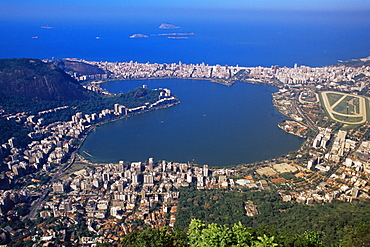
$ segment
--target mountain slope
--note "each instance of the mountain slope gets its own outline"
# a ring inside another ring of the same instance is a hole
[[[101,74],[105,74],[106,72],[101,69],[97,66],[91,65],[83,62],[67,60],[65,59],[63,60],[58,60],[53,63],[55,65],[65,71],[69,71],[74,72],[81,75],[90,75]]]
[[[65,72],[54,65],[45,63],[38,59],[18,58],[16,59],[0,59],[0,92],[17,96],[22,96],[36,100],[51,100],[55,101],[68,100],[79,100],[88,98],[89,93]]]

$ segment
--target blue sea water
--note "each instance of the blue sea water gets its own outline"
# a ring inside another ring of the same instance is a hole
[[[367,13],[323,12],[289,12],[285,13],[264,11],[219,11],[208,13],[200,13],[192,12],[175,15],[150,15],[146,13],[142,15],[128,16],[116,16],[100,18],[82,18],[78,20],[60,19],[50,19],[4,20],[0,18],[0,58],[26,57],[39,58],[62,58],[71,57],[102,61],[131,61],[161,63],[169,63],[181,61],[185,63],[198,63],[249,66],[265,66],[278,65],[291,67],[295,63],[312,66],[322,66],[335,63],[339,60],[366,57],[370,52],[370,18]],[[170,39],[165,36],[151,36],[149,35],[169,32],[193,32],[197,34],[186,39]],[[162,30],[157,27],[164,22],[169,22],[181,28],[171,30]],[[130,39],[129,36],[139,32],[150,37],[145,39]],[[50,29],[40,28],[46,25],[54,27]]]

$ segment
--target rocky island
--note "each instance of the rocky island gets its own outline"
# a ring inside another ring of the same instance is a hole
[[[168,23],[163,23],[158,27],[161,29],[177,29],[181,27],[177,26],[176,26],[172,24]]]
[[[143,34],[134,34],[128,37],[132,38],[148,38],[148,36]]]

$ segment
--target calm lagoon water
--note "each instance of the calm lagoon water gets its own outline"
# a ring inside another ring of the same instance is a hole
[[[283,120],[284,116],[277,112],[271,102],[272,98],[271,94],[277,90],[275,87],[242,83],[237,83],[229,87],[207,81],[197,80],[169,79],[165,80],[117,81],[102,84],[103,87],[112,92],[123,92],[145,84],[150,88],[167,87],[180,99],[181,103],[170,108],[154,111],[119,121],[109,123],[100,127],[89,135],[81,149],[90,153],[93,157],[85,157],[95,162],[116,162],[120,160],[129,161],[146,161],[150,156],[157,160],[165,160],[179,162],[192,162],[214,166],[221,166],[234,165],[272,158],[300,147],[304,140],[286,133],[278,128],[277,124]]]

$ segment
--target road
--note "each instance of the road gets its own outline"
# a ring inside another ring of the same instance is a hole
[[[299,95],[298,93],[295,97],[295,100],[292,101],[292,106],[295,110],[296,111],[296,115],[300,116],[301,118],[305,120],[305,124],[308,125],[306,126],[317,133],[319,131],[318,128],[312,120],[306,115],[308,114],[303,113],[301,109],[298,104],[299,100]]]
[[[76,151],[72,152],[70,159],[67,165],[63,166],[59,166],[61,167],[54,173],[54,175],[51,180],[47,183],[45,187],[42,191],[41,193],[42,195],[41,197],[37,199],[31,208],[29,214],[24,218],[35,219],[36,217],[37,211],[41,206],[43,202],[50,192],[51,188],[52,190],[52,185],[63,173],[65,171],[73,164],[76,158],[76,153],[78,149]]]

